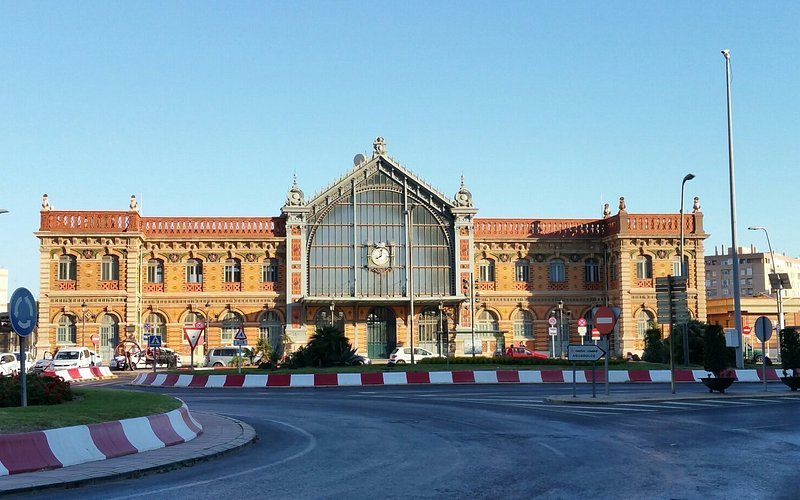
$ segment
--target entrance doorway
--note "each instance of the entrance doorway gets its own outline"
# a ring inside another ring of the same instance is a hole
[[[397,343],[396,338],[396,318],[392,311],[384,307],[376,307],[371,310],[367,317],[367,357],[375,359],[387,359],[389,355],[395,348]]]

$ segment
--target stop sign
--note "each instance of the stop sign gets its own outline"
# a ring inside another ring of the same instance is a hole
[[[751,332],[751,327],[747,325],[745,325],[742,327],[742,331],[743,335],[749,335]]]
[[[612,309],[606,306],[602,306],[597,308],[594,314],[594,327],[603,335],[609,335],[614,329],[616,321],[616,318]]]
[[[99,344],[100,338],[99,334],[93,334],[90,339],[91,339],[91,342],[95,345]]]

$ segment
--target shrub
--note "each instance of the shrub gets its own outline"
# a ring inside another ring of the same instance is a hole
[[[703,365],[705,370],[709,371],[719,378],[721,372],[730,367],[728,354],[722,327],[718,325],[710,325],[705,328],[704,339]]]
[[[788,328],[781,331],[780,346],[783,371],[788,373],[789,377],[793,375],[796,369],[800,369],[800,334],[794,329]]]
[[[36,405],[50,405],[59,404],[73,399],[73,393],[69,382],[58,376],[49,376],[38,374],[28,374],[26,380],[26,386],[27,404],[31,406]],[[0,377],[0,407],[13,407],[21,405],[21,375],[16,375],[12,377]]]
[[[648,362],[659,363],[664,363],[669,361],[668,359],[664,360],[664,354],[665,352],[660,329],[656,328],[650,328],[646,331],[645,342],[645,348],[643,352],[643,360]]]

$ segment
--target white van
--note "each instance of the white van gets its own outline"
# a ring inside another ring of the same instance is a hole
[[[58,351],[53,359],[51,366],[51,370],[60,370],[74,368],[81,368],[93,366],[99,364],[94,355],[88,348],[74,347],[63,348]]]

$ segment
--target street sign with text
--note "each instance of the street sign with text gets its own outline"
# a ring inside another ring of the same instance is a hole
[[[596,345],[571,345],[568,346],[568,361],[596,361],[603,357],[606,353],[603,349]]]

